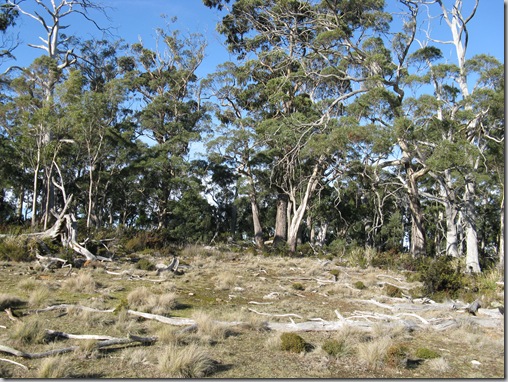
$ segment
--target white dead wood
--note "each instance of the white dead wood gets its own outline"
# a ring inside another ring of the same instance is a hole
[[[18,322],[21,321],[21,320],[13,315],[12,312],[11,308],[7,308],[3,311],[5,311],[9,319],[12,321]]]
[[[269,305],[274,303],[272,302],[262,302],[252,301],[247,302],[250,304],[261,305]]]
[[[28,370],[28,367],[22,364],[9,359],[1,358],[0,357],[0,361],[1,361],[13,364],[23,368],[23,369]]]
[[[83,334],[81,335],[65,333],[65,332],[51,330],[47,329],[46,332],[46,337],[51,339],[56,338],[72,339],[91,340],[110,340],[115,339],[115,337],[102,335]]]
[[[261,312],[259,312],[253,309],[249,308],[248,309],[248,310],[259,315],[269,316],[274,317],[295,317],[301,319],[303,319],[304,318],[299,315],[295,314],[288,313],[290,314],[273,314]]]
[[[64,348],[59,349],[55,349],[44,352],[38,353],[29,353],[22,351],[0,344],[0,352],[9,354],[24,358],[31,359],[36,359],[43,358],[60,354],[71,352],[79,349],[79,346],[72,346]],[[100,341],[94,344],[94,347],[98,349],[114,345],[121,345],[133,343],[138,342],[144,344],[152,344],[157,341],[157,337],[142,337],[130,335],[128,338],[113,338]]]

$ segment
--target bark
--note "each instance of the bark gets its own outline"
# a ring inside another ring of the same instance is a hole
[[[287,220],[288,198],[285,194],[279,192],[277,202],[277,208],[275,229],[274,246],[278,246],[281,244],[286,242],[287,238]]]
[[[264,243],[263,232],[259,216],[259,211],[257,203],[255,196],[251,196],[251,205],[252,215],[254,230],[254,237],[256,245],[259,248],[264,248]]]
[[[426,234],[424,224],[424,218],[423,211],[421,207],[419,193],[417,183],[418,178],[412,169],[408,167],[408,180],[409,206],[410,208],[412,225],[411,230],[411,254],[416,257],[426,255]]]
[[[477,231],[475,219],[474,197],[475,193],[475,187],[474,180],[469,177],[466,177],[466,182],[464,199],[465,205],[465,211],[464,215],[466,236],[466,272],[477,273],[481,272],[479,261]]]
[[[504,233],[505,235],[504,220],[505,205],[504,198],[504,193],[503,191],[500,213],[500,222],[499,243],[498,253],[499,257],[499,264],[498,262],[499,269],[504,270],[504,260],[505,252]]]

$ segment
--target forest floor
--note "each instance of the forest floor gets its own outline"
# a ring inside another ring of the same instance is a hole
[[[182,274],[141,270],[132,260],[93,264],[79,269],[60,268],[45,270],[33,263],[0,262],[0,378],[169,378],[174,377],[261,378],[504,378],[504,317],[497,309],[487,306],[480,308],[474,316],[465,311],[466,302],[448,301],[438,303],[413,296],[421,285],[417,282],[408,282],[404,274],[369,267],[365,269],[345,267],[339,261],[310,258],[267,257],[192,246],[178,253]],[[305,350],[294,352],[281,350],[281,333],[294,331],[305,340]],[[128,338],[133,335],[151,339],[148,343],[128,342],[101,347],[96,344],[107,339]],[[91,339],[48,336],[47,329],[73,335],[97,335]],[[146,253],[137,255],[156,263],[169,263],[171,258]],[[154,317],[171,317],[175,324],[157,321]],[[60,354],[45,356],[39,353],[67,349]],[[504,289],[502,285],[496,293],[500,301],[504,301]],[[155,316],[140,317],[132,311],[150,313]]]

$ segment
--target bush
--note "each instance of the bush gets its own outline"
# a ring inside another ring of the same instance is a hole
[[[432,350],[427,348],[418,348],[416,352],[416,357],[424,359],[430,359],[439,358],[440,356],[440,354],[435,351]]]
[[[0,240],[0,260],[21,262],[22,261],[32,261],[33,257],[29,248],[29,246],[26,240],[23,240],[17,237],[10,237]],[[35,243],[32,244],[36,245]]]
[[[386,360],[387,364],[393,367],[395,367],[401,365],[404,359],[407,358],[408,352],[408,346],[404,344],[392,344],[388,349],[386,355]]]
[[[402,293],[401,289],[395,286],[390,284],[386,284],[385,287],[385,291],[387,296],[392,297],[402,297]]]
[[[436,294],[447,296],[452,298],[456,298],[460,290],[464,289],[465,285],[465,280],[455,259],[449,256],[443,256],[431,260],[425,259],[420,259],[418,266],[419,279],[424,285],[424,292],[428,295],[432,295],[436,298]]]
[[[136,264],[136,268],[147,271],[151,271],[155,270],[155,265],[147,259],[145,258],[141,258]]]
[[[297,334],[293,333],[282,333],[280,337],[281,341],[281,350],[296,353],[300,353],[306,350],[307,346],[306,342],[302,337]]]
[[[305,287],[303,286],[304,285],[298,282],[296,282],[292,284],[292,288],[295,290],[297,290],[301,291],[305,290]]]

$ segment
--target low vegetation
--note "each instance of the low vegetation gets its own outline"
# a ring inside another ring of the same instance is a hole
[[[19,378],[240,378],[249,377],[272,378],[500,378],[504,372],[504,338],[503,317],[497,308],[504,300],[502,273],[492,270],[476,276],[457,276],[451,259],[425,260],[412,270],[404,269],[404,262],[385,264],[371,255],[369,262],[353,265],[359,255],[336,257],[311,256],[296,258],[275,255],[265,256],[235,249],[192,246],[170,249],[171,257],[153,252],[137,252],[98,267],[53,268],[48,270],[35,267],[33,263],[5,261],[0,263],[3,276],[0,280],[0,345],[32,354],[38,354],[66,348],[70,350],[62,354],[49,354],[41,358],[28,358],[2,352],[2,358],[15,363],[0,361],[0,377]],[[168,264],[175,253],[181,262],[180,274],[139,268],[139,263]],[[463,309],[474,300],[481,300],[481,308],[474,316]],[[191,320],[177,325],[154,320],[153,316],[175,320]],[[124,341],[112,347],[100,347],[109,338]],[[312,330],[293,331],[294,327],[304,323],[314,326]],[[317,330],[326,323],[339,323],[335,329],[327,331]],[[79,338],[48,335],[48,330],[74,335]],[[144,346],[132,341],[129,336],[148,339]],[[438,331],[432,326],[449,323]],[[89,338],[90,335],[106,336],[102,338]],[[423,272],[432,269],[428,276]]]

